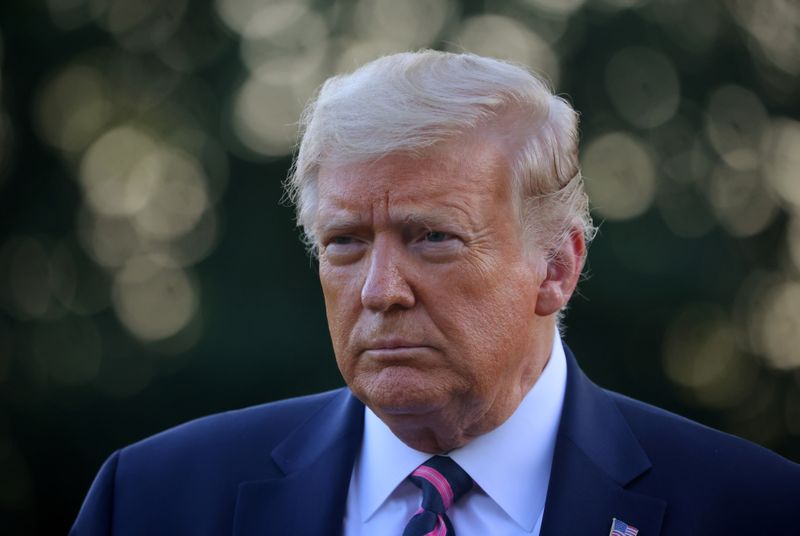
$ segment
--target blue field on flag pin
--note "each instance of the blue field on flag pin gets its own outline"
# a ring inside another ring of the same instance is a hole
[[[612,520],[612,524],[609,536],[636,536],[638,533],[638,529],[620,520],[613,518]]]

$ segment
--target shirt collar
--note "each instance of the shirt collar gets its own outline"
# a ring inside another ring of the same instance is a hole
[[[357,479],[359,494],[358,498],[362,519],[365,523],[379,508],[392,493],[400,483],[404,481],[412,471],[432,456],[428,453],[418,451],[405,444],[366,406],[364,431],[361,449],[355,468],[353,478]]]
[[[566,384],[566,360],[560,338],[556,335],[548,363],[537,381],[511,416],[497,428],[486,434],[476,438],[461,448],[449,454],[500,507],[526,531],[531,531],[544,508]]]
[[[556,334],[549,359],[541,375],[512,415],[498,427],[449,454],[502,509],[523,529],[531,531],[544,508],[557,433],[566,385],[566,360],[560,337]],[[366,407],[364,434],[354,478],[358,479],[360,510],[363,520],[368,520],[413,470],[429,458],[430,454],[412,449],[399,440],[391,431],[370,409]]]

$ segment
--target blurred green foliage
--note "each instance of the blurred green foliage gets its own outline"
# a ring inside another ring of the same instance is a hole
[[[600,384],[752,440],[800,461],[800,136],[800,5],[789,0],[506,0],[486,2],[467,0],[352,1],[246,0],[131,2],[124,0],[43,0],[0,3],[0,524],[1,534],[60,534],[67,530],[100,463],[116,448],[200,415],[339,386],[314,266],[303,252],[291,210],[279,202],[302,105],[325,78],[385,53],[424,47],[464,50],[511,59],[540,70],[582,113],[582,165],[601,231],[590,253],[586,278],[568,313],[566,339],[591,377]]]

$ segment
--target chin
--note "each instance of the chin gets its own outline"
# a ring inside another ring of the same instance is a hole
[[[353,393],[378,415],[409,416],[427,414],[441,410],[446,404],[443,395],[442,385],[432,381],[429,374],[409,367],[389,367],[371,375],[367,378],[359,378],[352,386]]]

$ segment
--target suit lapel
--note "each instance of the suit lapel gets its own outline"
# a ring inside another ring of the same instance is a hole
[[[556,446],[540,536],[581,535],[609,535],[612,518],[616,517],[639,529],[639,536],[659,535],[666,504],[663,500],[634,492],[625,488],[650,468],[650,462],[624,418],[611,398],[583,375],[569,349],[565,347],[568,365],[567,391]],[[347,492],[354,461],[363,433],[363,405],[346,388],[328,404],[297,429],[272,451],[272,457],[280,472],[277,478],[241,483],[238,494],[233,532],[234,536],[251,536],[269,534],[339,534],[342,526]]]
[[[245,482],[239,486],[233,532],[234,536],[251,536],[269,534],[338,534],[341,530],[350,476],[363,431],[363,405],[345,388],[340,394],[297,429],[272,451],[272,458],[282,474],[274,479]]]
[[[564,535],[608,536],[613,518],[617,518],[639,529],[639,536],[655,536],[659,534],[666,504],[663,500],[629,491],[626,487],[651,467],[650,461],[612,399],[583,375],[569,349],[565,347],[568,364],[567,388],[561,422],[558,434],[541,532],[541,536]]]

